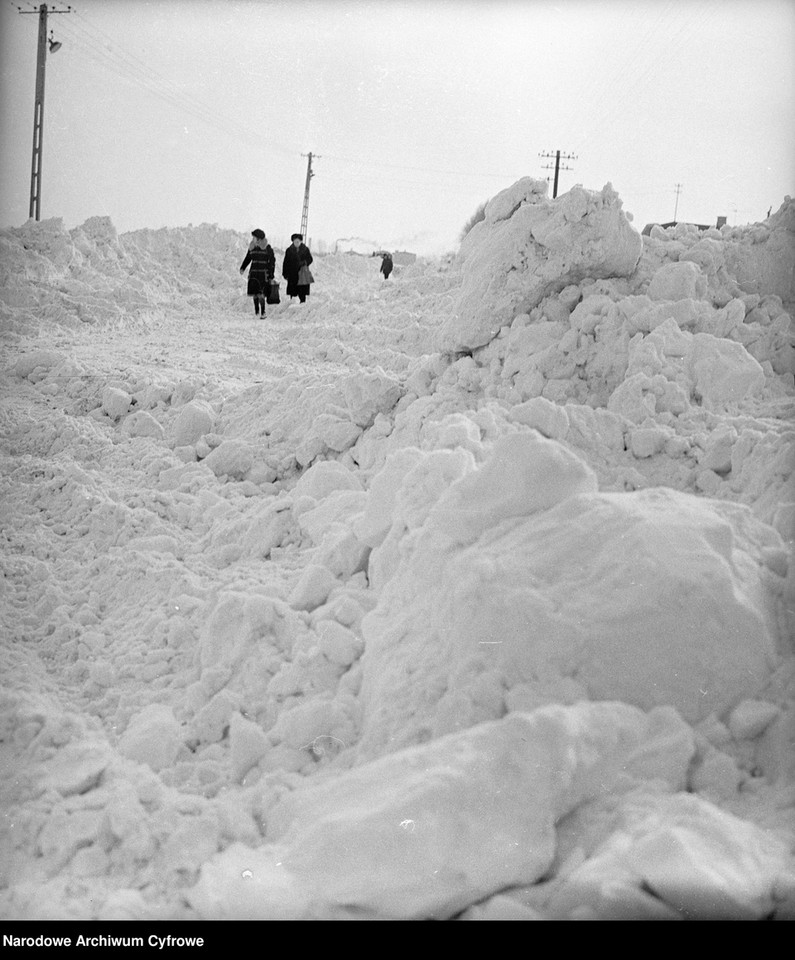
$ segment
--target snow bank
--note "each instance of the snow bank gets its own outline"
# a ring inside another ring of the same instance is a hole
[[[378,569],[382,550],[398,554],[375,609],[365,617],[362,693],[364,717],[359,756],[370,757],[518,710],[564,699],[620,700],[648,709],[664,701],[693,723],[714,712],[719,715],[766,685],[786,641],[778,632],[775,609],[781,594],[764,576],[767,561],[775,568],[784,561],[784,545],[770,528],[755,521],[747,509],[698,500],[662,488],[630,494],[599,494],[589,468],[556,442],[526,433],[498,441],[490,460],[456,480],[417,517],[417,499],[422,475],[415,466],[396,493],[391,531],[403,532],[395,547],[387,537],[373,552],[371,567]]]
[[[525,179],[495,198],[453,262],[416,261],[385,286],[376,260],[345,254],[316,257],[316,284],[306,305],[283,303],[255,321],[237,270],[248,237],[210,225],[118,235],[105,217],[67,232],[57,220],[1,231],[0,317],[7,358],[1,374],[0,456],[5,513],[0,588],[6,744],[1,909],[9,917],[180,919],[234,917],[697,918],[792,916],[795,564],[791,199],[766,223],[701,232],[687,224],[638,238],[611,187],[546,199],[546,183]]]
[[[619,197],[608,183],[599,194],[577,187],[553,201],[545,200],[546,182],[524,178],[492,199],[485,209],[485,219],[475,225],[462,243],[459,259],[463,275],[460,298],[456,313],[441,331],[440,349],[455,352],[485,345],[517,314],[531,310],[546,296],[587,278],[627,276],[634,271],[642,251],[642,239],[623,214]]]

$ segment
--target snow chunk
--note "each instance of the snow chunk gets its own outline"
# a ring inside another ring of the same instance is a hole
[[[118,748],[120,753],[131,759],[147,765],[156,772],[172,766],[183,744],[180,725],[169,707],[159,704],[150,704],[134,717],[119,740]]]
[[[192,446],[202,437],[212,431],[214,419],[213,411],[209,405],[201,401],[192,400],[181,407],[171,426],[169,433],[169,441],[172,447]]]
[[[394,377],[386,373],[379,367],[374,372],[360,373],[343,380],[342,389],[351,419],[359,428],[370,427],[379,413],[386,414],[390,412],[405,391],[400,382]]]
[[[434,528],[464,544],[473,542],[484,532],[495,527],[503,520],[514,517],[524,517],[578,494],[595,492],[597,488],[596,476],[583,460],[566,448],[534,432],[501,437],[495,444],[492,455],[482,468],[469,474],[454,484],[433,509],[431,522]]]
[[[242,780],[246,773],[267,753],[271,746],[269,739],[259,725],[246,718],[236,711],[231,717],[229,728],[231,761],[233,778],[238,782]]]
[[[290,595],[289,604],[293,609],[310,611],[325,603],[331,591],[339,582],[331,571],[326,566],[319,564],[311,564],[306,567]]]
[[[462,244],[458,260],[464,275],[455,314],[445,323],[440,335],[440,350],[457,353],[485,345],[518,314],[529,311],[550,294],[587,277],[596,278],[629,276],[635,270],[643,249],[643,240],[627,221],[617,194],[608,183],[601,192],[588,191],[579,186],[553,201],[542,199],[525,185],[517,192],[516,184],[490,202],[494,215],[476,224]]]
[[[338,490],[361,490],[362,486],[357,476],[340,462],[333,460],[315,462],[300,478],[296,484],[293,492],[295,497],[304,496],[309,496],[321,501],[331,493]]]
[[[764,371],[758,361],[753,358],[741,344],[734,341],[716,338],[708,334],[695,334],[689,360],[689,365],[693,375],[695,392],[706,408],[715,409],[740,400],[761,390],[765,383]]]
[[[105,414],[113,420],[119,420],[126,415],[130,407],[132,400],[131,396],[127,392],[115,387],[105,387],[102,393],[102,402],[101,407]]]
[[[159,440],[164,440],[165,432],[161,424],[150,414],[144,410],[138,410],[125,418],[122,424],[122,432],[132,437],[149,437]]]
[[[548,438],[558,440],[564,439],[569,429],[569,418],[565,408],[543,397],[535,397],[511,408],[509,416],[514,422],[521,423],[533,428]]]
[[[397,493],[406,474],[424,458],[425,454],[416,447],[406,447],[389,455],[381,469],[372,480],[369,489],[364,514],[354,525],[354,531],[362,542],[372,547],[378,546],[386,536],[392,523],[393,515]]]
[[[728,726],[735,740],[748,739],[754,739],[762,733],[781,712],[780,708],[773,704],[765,701],[751,700],[744,700],[733,709],[729,717]]]
[[[243,661],[252,647],[262,646],[267,651],[272,651],[272,627],[279,616],[278,603],[273,598],[234,591],[230,591],[221,595],[203,625],[200,637],[200,661],[204,669],[221,666],[234,669]]]
[[[659,268],[650,281],[647,293],[652,300],[657,301],[700,300],[706,295],[707,287],[707,281],[696,263],[689,261],[681,261],[666,264]]]
[[[773,907],[773,885],[786,857],[784,845],[755,826],[694,797],[688,797],[683,811],[678,811],[669,822],[655,823],[657,816],[645,827],[648,831],[633,845],[628,858],[633,870],[657,896],[691,919],[720,920],[762,919]]]
[[[285,872],[300,880],[308,899],[331,908],[344,906],[385,918],[447,918],[473,902],[511,886],[535,882],[548,869],[556,850],[554,825],[568,810],[618,784],[646,776],[635,768],[636,759],[650,749],[658,734],[646,714],[622,704],[582,704],[568,708],[552,706],[529,714],[519,713],[382,758],[329,780],[292,791],[269,812],[268,839],[277,844]],[[686,760],[676,778],[683,777]]]
[[[217,477],[227,476],[236,479],[241,479],[251,468],[253,464],[253,454],[250,446],[247,442],[235,439],[223,441],[208,454],[204,461]]]
[[[12,369],[13,374],[21,378],[27,378],[35,382],[44,378],[46,374],[64,360],[64,356],[54,351],[46,350],[37,350],[20,358],[14,365]]]
[[[542,693],[565,677],[575,677],[592,699],[621,700],[646,708],[669,703],[691,722],[718,713],[759,692],[777,663],[776,591],[763,575],[762,554],[779,539],[774,530],[756,521],[746,508],[703,500],[662,487],[625,494],[580,493],[535,512],[532,489],[512,502],[513,514],[477,485],[480,471],[456,484],[438,506],[383,588],[377,606],[363,618],[362,697],[365,713],[360,751],[370,756],[502,714],[507,690],[523,682]],[[471,493],[472,512],[448,509],[446,501],[461,498],[457,486]],[[546,491],[566,490],[566,477],[552,475]],[[507,501],[521,480],[508,484]],[[506,466],[494,484],[512,475]],[[414,678],[419,672],[426,679],[419,688]],[[506,516],[514,516],[511,524],[496,525]],[[473,509],[482,503],[482,517]]]
[[[723,811],[699,797],[680,793],[668,796],[647,792],[643,788],[629,795],[610,816],[609,835],[597,845],[588,858],[554,882],[560,885],[547,902],[545,916],[570,919],[691,919],[696,920],[761,919],[769,915],[774,905],[774,894],[778,879],[786,868],[789,853],[786,842],[748,822]]]

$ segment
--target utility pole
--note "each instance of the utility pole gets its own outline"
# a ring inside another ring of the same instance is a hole
[[[560,169],[567,170],[572,170],[567,166],[561,166],[561,159],[577,159],[576,155],[572,154],[562,154],[560,150],[553,152],[540,153],[539,156],[543,158],[555,158],[554,169],[553,199],[557,197],[559,173]],[[542,169],[553,169],[553,164],[547,164]]]
[[[309,151],[308,155],[301,154],[304,156],[308,156],[308,160],[303,207],[301,222],[301,232],[304,238],[305,242],[308,242],[307,229],[310,184],[311,178],[315,175],[312,171],[312,165],[313,153]],[[314,155],[317,160],[318,155]]]
[[[48,10],[47,4],[41,4],[38,11],[33,10],[25,11],[20,9],[18,13],[31,14],[38,12],[39,22],[37,64],[34,110],[34,119],[29,216],[37,221],[40,219],[41,185],[43,138],[45,75],[46,58],[48,43],[50,52],[56,52],[62,43],[47,38],[47,21],[48,13],[71,13],[71,6],[64,10]]]
[[[681,191],[682,187],[682,183],[676,183],[675,185],[676,199],[675,210],[673,219],[675,224],[677,221],[677,216],[679,195]]]

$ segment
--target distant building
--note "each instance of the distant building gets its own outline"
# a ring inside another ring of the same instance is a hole
[[[675,227],[680,223],[688,223],[688,221],[673,221],[664,223],[649,223],[643,228],[642,235],[649,236],[653,227],[658,226],[664,229]],[[701,231],[705,231],[715,227],[719,229],[727,223],[727,216],[719,216],[715,225],[691,224]]]
[[[394,252],[392,255],[394,264],[409,265],[414,263],[417,259],[417,255],[407,251],[400,250]]]
[[[362,238],[354,237],[350,238],[340,238],[335,241],[334,253],[353,253],[366,256],[371,256],[375,254],[379,248],[378,244]]]

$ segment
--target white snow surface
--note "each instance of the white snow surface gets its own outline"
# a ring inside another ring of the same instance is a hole
[[[795,919],[795,464],[793,310],[795,303],[795,203],[788,197],[765,223],[703,231],[686,224],[640,237],[611,185],[548,199],[546,182],[523,179],[494,198],[455,256],[400,266],[384,282],[376,259],[346,252],[316,258],[308,303],[283,302],[255,318],[237,270],[249,238],[213,225],[118,234],[106,217],[67,231],[57,218],[0,231],[2,541],[2,798],[0,916],[17,919]]]

